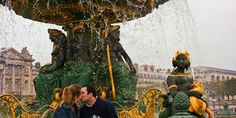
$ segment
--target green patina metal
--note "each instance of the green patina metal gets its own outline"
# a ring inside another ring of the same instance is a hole
[[[63,88],[72,84],[77,84],[81,86],[85,84],[92,84],[96,86],[96,87],[100,85],[110,88],[111,83],[110,85],[109,74],[107,68],[107,62],[105,61],[99,65],[98,77],[95,77],[95,69],[92,63],[85,63],[87,62],[71,64],[73,65],[64,68],[60,68],[53,72],[47,74],[39,73],[35,80],[37,99],[40,103],[44,104],[50,104],[52,101],[54,96],[53,92],[55,88]],[[127,105],[122,107],[133,105],[124,103],[124,101],[130,101],[134,99],[136,88],[136,84],[137,78],[134,74],[130,74],[129,70],[126,67],[123,63],[116,61],[112,61],[113,65],[113,72],[115,81],[115,85],[117,92],[117,100],[118,104]],[[108,99],[112,100],[111,97],[111,91],[108,91]]]
[[[196,116],[192,115],[189,113],[188,114],[188,109],[190,104],[188,96],[183,92],[178,92],[175,97],[174,100],[174,105],[176,112],[173,116],[169,117],[170,118],[197,118]]]

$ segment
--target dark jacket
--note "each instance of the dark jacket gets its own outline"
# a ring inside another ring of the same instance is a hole
[[[109,101],[103,100],[102,100],[98,97],[95,103],[92,107],[89,107],[85,104],[81,107],[80,112],[80,118],[118,118],[116,111],[113,105]]]
[[[64,104],[60,105],[59,105],[56,110],[54,114],[54,118],[79,118],[79,112],[77,108],[75,106],[75,110],[73,112],[72,109],[70,107]]]

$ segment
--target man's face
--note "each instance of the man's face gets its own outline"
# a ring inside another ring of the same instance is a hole
[[[90,99],[92,97],[92,93],[89,93],[88,95],[87,88],[88,87],[82,87],[80,93],[81,100],[82,102],[87,103]]]

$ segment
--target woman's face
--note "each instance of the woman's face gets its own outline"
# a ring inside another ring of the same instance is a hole
[[[81,95],[77,95],[74,97],[75,101],[76,102],[80,102],[81,100]]]

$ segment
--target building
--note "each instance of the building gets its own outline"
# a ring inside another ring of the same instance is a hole
[[[196,80],[201,80],[207,82],[215,82],[224,81],[236,78],[236,71],[229,70],[216,68],[211,67],[199,66],[200,67],[195,67],[193,68],[194,72],[194,76]]]
[[[167,90],[166,79],[168,75],[171,71],[171,69],[163,69],[157,68],[157,67],[153,65],[149,65],[145,64],[145,65],[134,64],[134,66],[136,69],[136,74],[138,78],[137,85],[137,92],[138,98],[143,96],[142,95],[149,89],[152,88],[157,88],[164,92],[168,91]]]
[[[214,111],[220,111],[222,110],[225,103],[229,104],[229,109],[233,112],[235,113],[236,111],[236,92],[233,92],[236,90],[230,91],[230,90],[227,84],[230,82],[234,82],[235,81],[231,81],[236,79],[236,71],[229,70],[216,68],[200,66],[194,68],[194,76],[195,80],[201,81],[204,83],[206,92],[206,100],[209,101],[209,104]]]
[[[13,48],[2,48],[0,51],[0,94],[12,94],[17,96],[20,98],[30,96],[35,96],[35,94],[33,80],[39,71],[40,67],[40,63],[36,63],[35,65],[31,65],[34,60],[28,51],[26,47],[19,52]]]

